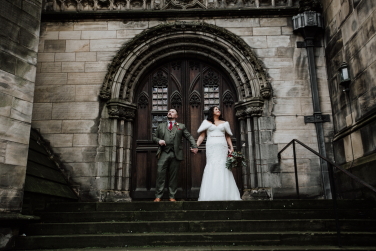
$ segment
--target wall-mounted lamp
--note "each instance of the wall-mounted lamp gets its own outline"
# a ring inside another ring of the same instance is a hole
[[[347,63],[343,62],[338,70],[339,72],[340,80],[339,84],[343,87],[343,90],[344,92],[349,91],[349,85],[351,82],[348,65]]]

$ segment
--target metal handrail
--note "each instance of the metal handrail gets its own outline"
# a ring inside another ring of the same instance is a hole
[[[337,234],[337,238],[338,246],[341,247],[340,236],[340,231],[338,214],[337,205],[337,197],[335,184],[334,180],[334,176],[333,167],[334,167],[359,183],[370,189],[372,191],[376,193],[376,188],[375,188],[359,178],[351,173],[335,164],[331,161],[300,141],[296,139],[294,139],[285,146],[282,150],[278,152],[278,156],[279,162],[281,159],[281,153],[285,151],[289,146],[293,145],[293,150],[294,164],[295,174],[296,188],[298,199],[300,199],[298,179],[297,170],[296,155],[296,151],[295,142],[299,144],[316,155],[320,158],[328,163],[328,169],[330,184],[331,194],[332,192],[333,207],[335,218]]]

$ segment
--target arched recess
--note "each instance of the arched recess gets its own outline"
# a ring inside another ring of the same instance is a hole
[[[234,84],[238,101],[235,105],[236,115],[241,121],[242,141],[246,143],[242,150],[250,160],[250,167],[244,168],[244,189],[262,185],[259,178],[251,174],[256,172],[256,158],[254,153],[259,151],[255,150],[254,145],[248,133],[254,134],[258,131],[253,125],[257,125],[257,118],[264,113],[263,109],[265,101],[269,99],[271,92],[271,86],[266,72],[261,61],[256,57],[249,45],[236,35],[223,28],[203,22],[176,22],[162,24],[149,29],[136,36],[121,49],[112,61],[100,92],[100,98],[107,103],[102,112],[100,131],[100,144],[98,156],[107,156],[103,158],[98,157],[97,164],[103,167],[107,170],[108,179],[107,188],[103,189],[102,196],[104,201],[130,200],[129,196],[131,161],[131,149],[133,120],[136,114],[137,106],[137,100],[141,98],[145,103],[148,97],[135,97],[135,90],[139,81],[148,69],[159,62],[182,55],[191,55],[204,58],[220,66]]]

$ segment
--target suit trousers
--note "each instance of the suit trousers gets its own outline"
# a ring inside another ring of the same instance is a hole
[[[166,180],[167,168],[169,171],[169,198],[175,198],[175,196],[177,189],[177,185],[178,175],[180,163],[181,161],[177,160],[173,151],[169,151],[167,154],[164,150],[161,154],[160,158],[158,161],[157,168],[156,191],[155,197],[157,198],[161,198],[163,196],[164,188]]]

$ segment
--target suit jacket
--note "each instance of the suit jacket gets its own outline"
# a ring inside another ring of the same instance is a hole
[[[181,160],[183,160],[183,152],[182,137],[186,138],[190,143],[192,148],[197,148],[197,146],[194,139],[188,131],[185,125],[180,123],[175,123],[171,131],[173,135],[174,139],[174,151],[176,159]],[[169,123],[165,122],[159,124],[154,134],[153,135],[153,142],[154,142],[159,145],[159,140],[164,140],[165,134],[168,129],[168,124]],[[159,147],[158,152],[162,151],[161,150],[161,147]]]

